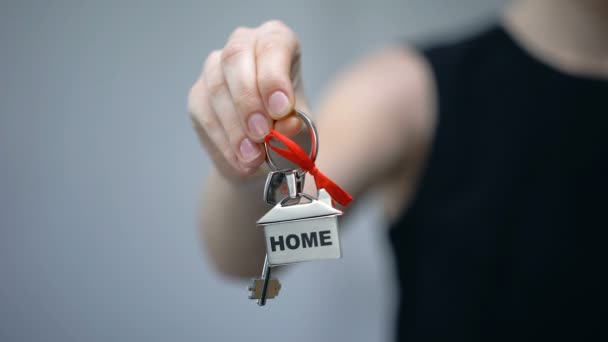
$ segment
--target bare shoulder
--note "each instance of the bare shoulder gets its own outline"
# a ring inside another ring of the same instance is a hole
[[[351,132],[340,137],[328,136],[322,138],[332,142],[330,145],[335,151],[323,157],[328,169],[336,168],[335,176],[357,195],[370,190],[379,190],[386,204],[387,214],[394,216],[407,201],[417,173],[434,133],[435,121],[435,96],[433,76],[430,68],[424,57],[415,50],[402,46],[391,46],[375,52],[345,70],[336,80],[327,92],[327,99],[320,104],[321,123],[331,131]],[[350,157],[343,154],[343,150],[357,150],[356,156]],[[326,118],[323,113],[331,113]],[[341,162],[335,162],[339,156]]]
[[[401,46],[386,49],[372,59],[372,63],[378,64],[377,68],[387,84],[386,91],[393,92],[393,102],[386,105],[395,107],[385,109],[402,131],[393,133],[401,136],[401,150],[394,151],[397,158],[385,177],[379,186],[380,194],[388,221],[394,221],[409,203],[416,187],[428,155],[434,137],[437,120],[435,83],[433,73],[429,64],[422,54],[414,49]]]
[[[376,51],[365,57],[358,63],[353,65],[343,73],[336,84],[340,85],[342,91],[363,96],[362,100],[366,100],[375,105],[380,105],[384,108],[388,108],[392,110],[382,112],[395,114],[402,118],[408,117],[417,113],[426,106],[433,87],[432,74],[425,58],[416,50],[405,46],[389,46],[383,49]]]

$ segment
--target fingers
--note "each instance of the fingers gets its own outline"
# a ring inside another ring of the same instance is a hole
[[[210,106],[221,126],[221,128],[227,137],[227,143],[229,147],[237,157],[239,162],[240,167],[244,169],[257,167],[263,160],[260,147],[247,136],[243,128],[242,121],[225,80],[223,71],[221,67],[224,59],[223,52],[215,51],[209,55],[203,74],[203,81],[208,91]],[[226,147],[222,146],[219,148],[223,149]]]
[[[233,170],[240,170],[242,169],[238,162],[237,158],[229,144],[228,138],[220,122],[212,109],[208,100],[208,93],[204,83],[200,79],[192,88],[189,95],[189,110],[193,124],[203,144],[209,151],[214,160],[220,160],[228,163]],[[245,172],[249,171],[245,169],[241,171]]]
[[[249,137],[254,141],[261,142],[269,132],[270,122],[269,118],[264,114],[265,108],[257,86],[256,77],[255,49],[256,39],[256,30],[243,28],[235,30],[221,54],[221,64],[225,81],[230,93],[237,113],[241,121],[242,127],[246,129]]]
[[[282,118],[292,112],[295,103],[295,99],[292,80],[299,70],[294,70],[299,67],[299,42],[294,32],[281,22],[275,21],[270,21],[260,27],[260,33],[255,46],[257,69],[257,85],[261,96],[265,101],[266,110],[273,119],[277,120]]]
[[[190,109],[195,126],[205,146],[214,157],[214,161],[222,169],[234,169],[241,175],[253,173],[264,161],[263,149],[260,144],[268,133],[273,124],[273,119],[278,121],[277,127],[289,135],[294,135],[302,125],[293,117],[288,115],[293,112],[295,103],[294,82],[299,74],[299,45],[296,35],[285,25],[276,21],[271,21],[255,29],[247,28],[238,28],[231,35],[223,49],[210,53],[206,61],[201,77],[193,87],[189,99]]]

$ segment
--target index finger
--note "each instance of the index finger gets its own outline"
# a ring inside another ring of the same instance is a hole
[[[260,33],[256,42],[256,65],[258,88],[263,99],[264,99],[266,108],[269,114],[273,119],[277,120],[291,113],[294,109],[295,99],[294,91],[292,81],[293,74],[298,72],[297,68],[299,64],[300,52],[300,48],[298,40],[294,32],[281,22],[275,21],[264,24],[260,29]]]

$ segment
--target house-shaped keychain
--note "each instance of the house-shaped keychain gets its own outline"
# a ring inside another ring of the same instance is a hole
[[[323,189],[319,189],[317,199],[305,196],[310,199],[310,203],[300,203],[291,205],[277,204],[265,215],[257,221],[257,225],[263,226],[269,266],[274,266],[306,261],[341,258],[341,252],[337,224],[337,217],[343,213],[333,207],[331,196]]]

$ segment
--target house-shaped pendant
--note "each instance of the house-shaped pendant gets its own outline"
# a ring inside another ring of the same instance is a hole
[[[268,262],[270,266],[274,266],[306,261],[341,258],[341,252],[338,231],[337,217],[343,213],[333,207],[331,196],[323,189],[319,189],[318,194],[318,199],[311,198],[311,202],[288,205],[280,203],[276,205],[258,221],[257,225],[262,226],[264,231]]]

